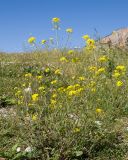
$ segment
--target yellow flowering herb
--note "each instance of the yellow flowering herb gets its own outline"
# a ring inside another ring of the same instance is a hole
[[[35,43],[36,39],[35,37],[31,37],[28,39],[28,43],[32,44]]]
[[[39,97],[39,94],[36,93],[32,95],[32,101],[38,101]]]
[[[57,96],[57,94],[55,92],[52,96],[52,98],[56,98]]]
[[[69,91],[68,95],[71,96],[78,94],[77,93],[77,91],[76,90],[73,90]]]
[[[74,52],[74,50],[70,50],[69,49],[68,54],[73,54]]]
[[[121,74],[116,70],[115,70],[112,76],[115,78],[118,78]]]
[[[69,28],[67,29],[66,30],[67,33],[72,33],[73,31],[73,29],[71,28]]]
[[[85,35],[81,37],[85,40],[88,40],[90,38],[89,35]]]
[[[118,81],[117,80],[116,85],[119,87],[123,86],[123,82],[122,81]]]
[[[46,40],[42,40],[41,43],[41,44],[45,44],[47,41]]]
[[[101,62],[106,62],[108,59],[108,57],[104,55],[104,56],[99,57],[98,61]]]
[[[37,119],[37,115],[33,115],[32,118],[33,121],[36,121]]]
[[[54,17],[53,19],[52,17],[52,22],[56,23],[60,22],[60,18],[56,17]]]
[[[77,128],[74,128],[73,132],[76,133],[80,132],[80,128],[76,127]]]
[[[53,99],[49,100],[51,101],[51,105],[55,105],[57,102],[57,101]]]
[[[126,71],[126,67],[122,65],[118,65],[116,68],[116,70],[122,71]]]
[[[42,91],[46,88],[44,86],[40,86],[38,89],[40,91]]]
[[[31,78],[32,76],[32,74],[30,73],[26,73],[25,76],[25,78]]]
[[[80,77],[79,78],[80,81],[84,81],[85,79],[86,78],[82,76]]]
[[[41,76],[37,76],[37,79],[40,80],[44,77]]]
[[[62,74],[60,69],[57,69],[57,71],[56,69],[54,73],[57,75],[61,75]]]
[[[103,110],[99,108],[97,108],[96,111],[96,113],[101,113]]]
[[[95,45],[95,41],[92,39],[87,39],[86,44],[87,42],[87,45],[91,46]]]
[[[67,58],[65,57],[61,57],[60,60],[62,62],[68,62]]]
[[[51,80],[51,84],[56,84],[57,82],[57,80],[53,80],[52,82]]]

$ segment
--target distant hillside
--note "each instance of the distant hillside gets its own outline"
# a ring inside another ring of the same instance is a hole
[[[103,38],[102,38],[100,42],[103,44],[109,44],[111,46],[112,45],[113,46],[117,46],[122,48],[123,47],[128,47],[128,28],[122,28],[114,31],[109,35]]]

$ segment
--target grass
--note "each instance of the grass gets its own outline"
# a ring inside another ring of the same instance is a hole
[[[11,160],[20,160],[24,159],[33,160],[101,160],[127,160],[128,142],[128,118],[127,120],[128,112],[128,56],[127,52],[117,49],[100,49],[89,52],[84,49],[80,51],[75,51],[71,54],[67,51],[56,50],[48,51],[36,51],[31,53],[15,54],[0,54],[1,63],[0,70],[0,95],[1,99],[0,120],[0,157],[1,157]]]

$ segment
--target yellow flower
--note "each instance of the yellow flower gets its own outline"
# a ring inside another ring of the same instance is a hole
[[[31,37],[28,39],[28,43],[32,44],[35,43],[36,39],[35,37]]]
[[[44,77],[41,76],[37,76],[37,79],[40,80]]]
[[[32,76],[32,74],[30,73],[26,73],[25,76],[27,78],[31,78]]]
[[[98,108],[96,109],[96,113],[101,113],[102,111],[102,109]]]
[[[88,40],[89,39],[89,35],[85,35],[81,37],[85,40]]]
[[[56,98],[57,96],[57,94],[55,92],[52,96],[52,98]]]
[[[38,101],[39,97],[39,94],[33,94],[32,97],[32,101]]]
[[[69,49],[68,54],[73,54],[74,52],[74,50],[70,50]]]
[[[126,67],[122,65],[120,65],[116,67],[116,70],[122,71],[126,71]]]
[[[96,84],[97,83],[93,81],[92,80],[88,86],[90,87],[94,87]]]
[[[50,102],[51,100],[51,105],[54,105],[58,102],[55,100],[51,99]]]
[[[80,84],[76,84],[72,87],[76,88],[80,87]]]
[[[73,132],[76,133],[80,132],[80,128],[76,127],[78,128],[74,128]]]
[[[24,87],[27,85],[24,83],[21,85]]]
[[[67,88],[67,90],[75,89],[74,88],[74,86],[73,85],[69,85]]]
[[[59,90],[57,91],[61,92],[65,92],[66,89],[63,87],[61,87],[57,89]]]
[[[17,96],[21,95],[21,91],[19,89],[15,94],[15,96]]]
[[[74,90],[70,90],[72,91],[69,91],[68,95],[71,96],[78,94],[76,93],[78,92]]]
[[[29,103],[28,102],[28,107],[34,107],[35,104]]]
[[[115,70],[112,76],[115,78],[118,78],[121,74],[116,70]]]
[[[118,87],[123,86],[123,82],[121,81],[117,81],[116,84]]]
[[[91,67],[88,67],[89,71],[96,71],[97,67],[93,66],[89,66]]]
[[[19,100],[18,100],[17,104],[19,105],[23,104],[23,102]]]
[[[104,67],[102,67],[100,68],[96,71],[97,76],[98,75],[105,72],[105,68]]]
[[[32,118],[33,121],[36,121],[37,119],[37,115],[33,115]]]
[[[46,88],[43,86],[41,86],[37,89],[40,91],[44,90]]]
[[[41,43],[41,44],[45,44],[47,41],[46,40],[42,40]]]
[[[82,88],[80,88],[76,90],[77,94],[81,93],[84,89],[85,88],[80,87]]]
[[[45,71],[47,73],[51,72],[50,71],[50,68],[46,68]]]
[[[84,81],[85,79],[86,78],[82,76],[80,77],[79,78],[80,81]]]
[[[67,33],[72,33],[73,31],[73,29],[71,28],[69,28],[67,29],[66,30]]]
[[[52,82],[51,80],[51,84],[56,84],[57,82],[57,80],[53,80]]]
[[[57,75],[61,75],[62,74],[60,69],[57,69],[54,73]]]
[[[85,49],[88,51],[91,51],[95,49],[97,47],[94,45],[87,45]]]
[[[105,56],[102,56],[97,60],[101,62],[106,62],[108,59],[108,57],[104,55]]]
[[[60,60],[62,62],[68,62],[67,58],[65,57],[61,57]]]
[[[60,23],[60,18],[56,17],[54,18],[52,18],[52,22],[58,23],[59,21]]]
[[[91,88],[91,92],[95,92],[94,93],[96,92],[96,88]]]
[[[75,57],[77,58],[72,58],[71,62],[72,61],[74,63],[78,62],[79,60],[79,58]]]
[[[91,46],[95,45],[95,41],[92,39],[87,39],[86,44],[87,42],[87,45]]]

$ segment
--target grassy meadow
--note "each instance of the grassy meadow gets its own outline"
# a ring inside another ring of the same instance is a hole
[[[128,52],[115,48],[97,48],[93,40],[86,36],[83,39],[89,39],[85,48],[77,50],[60,49],[45,50],[41,51],[36,49],[36,50],[29,53],[11,54],[1,53],[0,56],[1,63],[0,68],[0,157],[9,160],[128,160],[128,73]],[[33,43],[35,39],[32,36],[28,43]],[[58,22],[55,21],[56,28]],[[71,33],[71,29],[66,32]],[[41,42],[45,45],[45,40]]]

